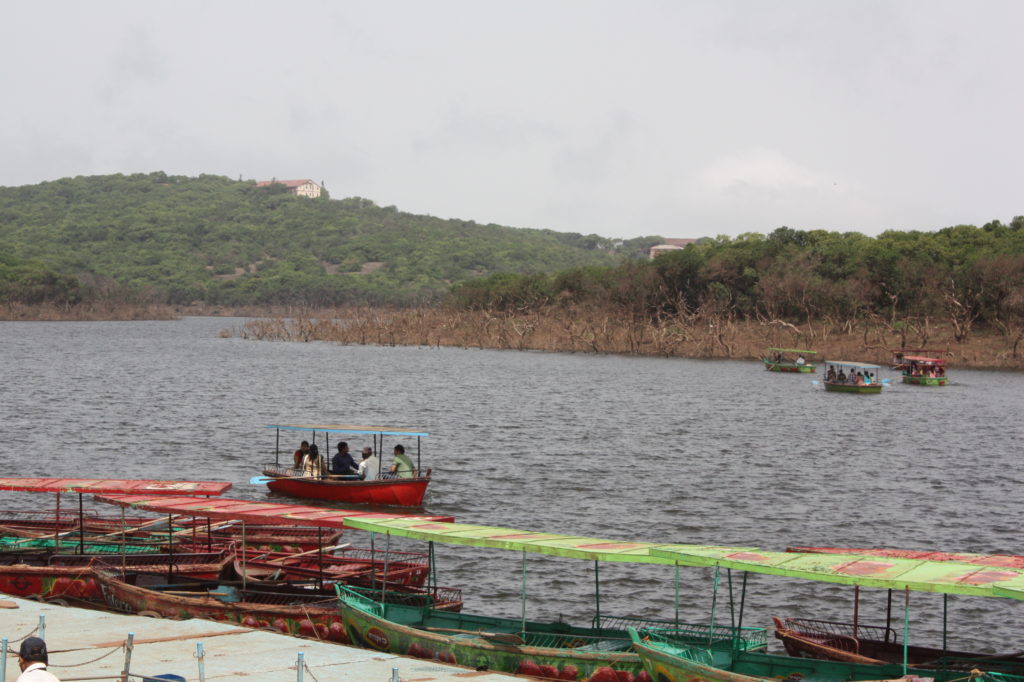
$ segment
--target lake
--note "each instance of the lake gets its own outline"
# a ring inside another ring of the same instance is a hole
[[[748,546],[779,550],[791,545],[871,546],[1023,554],[1020,538],[1024,375],[951,369],[947,388],[894,385],[874,396],[826,393],[812,376],[766,373],[757,361],[712,361],[445,348],[356,346],[250,341],[220,335],[245,323],[238,318],[188,318],[176,322],[0,322],[0,420],[5,476],[228,479],[232,497],[289,502],[247,482],[274,453],[273,423],[345,423],[390,425],[427,431],[422,460],[435,471],[424,509],[467,522],[615,539]],[[519,554],[438,546],[439,582],[465,588],[467,609],[518,616],[522,568]],[[744,624],[768,626],[773,615],[850,620],[853,589],[752,575]],[[588,620],[593,613],[594,566],[586,562],[530,556],[527,589],[531,617]],[[601,613],[672,616],[675,572],[668,567],[603,564],[600,570]],[[1020,610],[1008,600],[950,597],[951,645],[1015,650]],[[712,570],[688,568],[681,573],[682,614],[703,623],[710,615]],[[942,596],[914,594],[912,641],[935,636],[941,624]],[[884,621],[885,592],[866,591],[861,608],[862,623]],[[51,499],[4,492],[7,509],[48,507]],[[283,449],[288,458],[304,434],[291,434]],[[719,598],[718,615],[728,621],[728,609]],[[351,439],[353,453],[370,441]]]

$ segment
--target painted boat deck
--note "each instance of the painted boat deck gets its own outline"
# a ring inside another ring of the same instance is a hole
[[[48,604],[0,595],[1,601],[16,604],[18,608],[0,608],[0,637],[9,639],[8,646],[16,652],[21,639],[38,627],[40,615],[45,615],[45,635],[52,672],[62,679],[100,677],[116,679],[124,669],[125,657],[122,645],[131,631],[135,640],[129,673],[140,676],[175,674],[190,680],[198,680],[197,643],[203,643],[205,680],[255,680],[270,682],[294,682],[297,678],[296,665],[299,651],[304,654],[305,680],[391,680],[393,668],[398,668],[400,679],[420,682],[447,681],[506,682],[524,678],[491,672],[480,672],[435,661],[427,661],[197,619],[178,621],[126,615]],[[7,655],[6,680],[13,680],[20,674],[15,653]]]

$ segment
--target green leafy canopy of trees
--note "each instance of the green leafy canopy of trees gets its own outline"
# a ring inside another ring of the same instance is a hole
[[[625,257],[640,257],[658,237],[618,241],[595,236],[489,225],[410,214],[357,197],[339,200],[293,197],[280,183],[258,188],[254,182],[209,175],[193,178],[160,173],[79,177],[20,187],[0,188],[0,300],[69,303],[97,295],[175,304],[197,302],[233,305],[285,303],[311,305],[432,302],[442,297],[452,284],[500,272],[545,272],[567,267],[617,263]]]

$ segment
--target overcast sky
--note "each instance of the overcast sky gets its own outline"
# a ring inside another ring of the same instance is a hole
[[[0,185],[22,185],[79,175],[165,171],[173,175],[322,180],[334,198],[360,196],[413,213],[618,237],[649,235],[691,237],[768,232],[780,226],[878,233],[887,229],[934,229],[1024,215],[1024,1],[725,0],[653,2],[435,0],[350,2],[34,1],[3,3],[0,22]]]

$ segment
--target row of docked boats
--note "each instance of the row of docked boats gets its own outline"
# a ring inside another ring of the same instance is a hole
[[[333,509],[219,498],[220,491],[187,485],[161,489],[166,482],[89,481],[60,479],[0,479],[0,489],[57,492],[77,492],[80,509],[3,515],[0,524],[5,553],[0,560],[0,589],[17,595],[88,603],[100,607],[169,618],[208,618],[399,654],[543,679],[749,682],[774,679],[869,680],[914,676],[949,682],[966,678],[997,682],[1024,682],[1024,653],[975,653],[946,646],[945,620],[941,647],[910,645],[911,595],[941,594],[944,605],[951,595],[1024,599],[1024,558],[965,554],[944,555],[833,548],[798,548],[785,552],[767,552],[754,548],[628,542],[456,523],[450,517]],[[434,554],[436,543],[505,550],[521,557],[523,575],[520,613],[506,618],[465,611],[458,589],[438,587]],[[854,603],[852,623],[778,617],[774,631],[788,655],[768,654],[768,629],[743,623],[748,574],[768,574],[790,579],[852,586]],[[595,588],[593,620],[583,623],[531,619],[527,613],[529,558],[537,554],[593,563]],[[675,570],[675,611],[658,617],[602,612],[599,571],[608,562],[662,565]],[[682,618],[679,597],[682,568],[715,571],[710,616],[696,623]],[[902,596],[902,610],[890,600],[884,625],[859,622],[860,590],[881,589]],[[120,518],[87,513],[80,506],[83,490],[123,509]],[[426,551],[392,550],[395,538],[426,542]],[[367,548],[350,547],[349,530],[366,532]],[[935,609],[926,596],[922,610]]]
[[[889,380],[877,377],[881,366],[868,363],[839,360],[825,360],[822,364],[824,389],[830,392],[865,394],[880,393]],[[944,386],[948,384],[945,367],[944,350],[902,350],[894,350],[890,369],[900,372],[902,383],[921,386]],[[771,347],[761,360],[768,371],[786,373],[815,373],[819,366],[815,359],[817,352],[809,349],[795,349]]]

